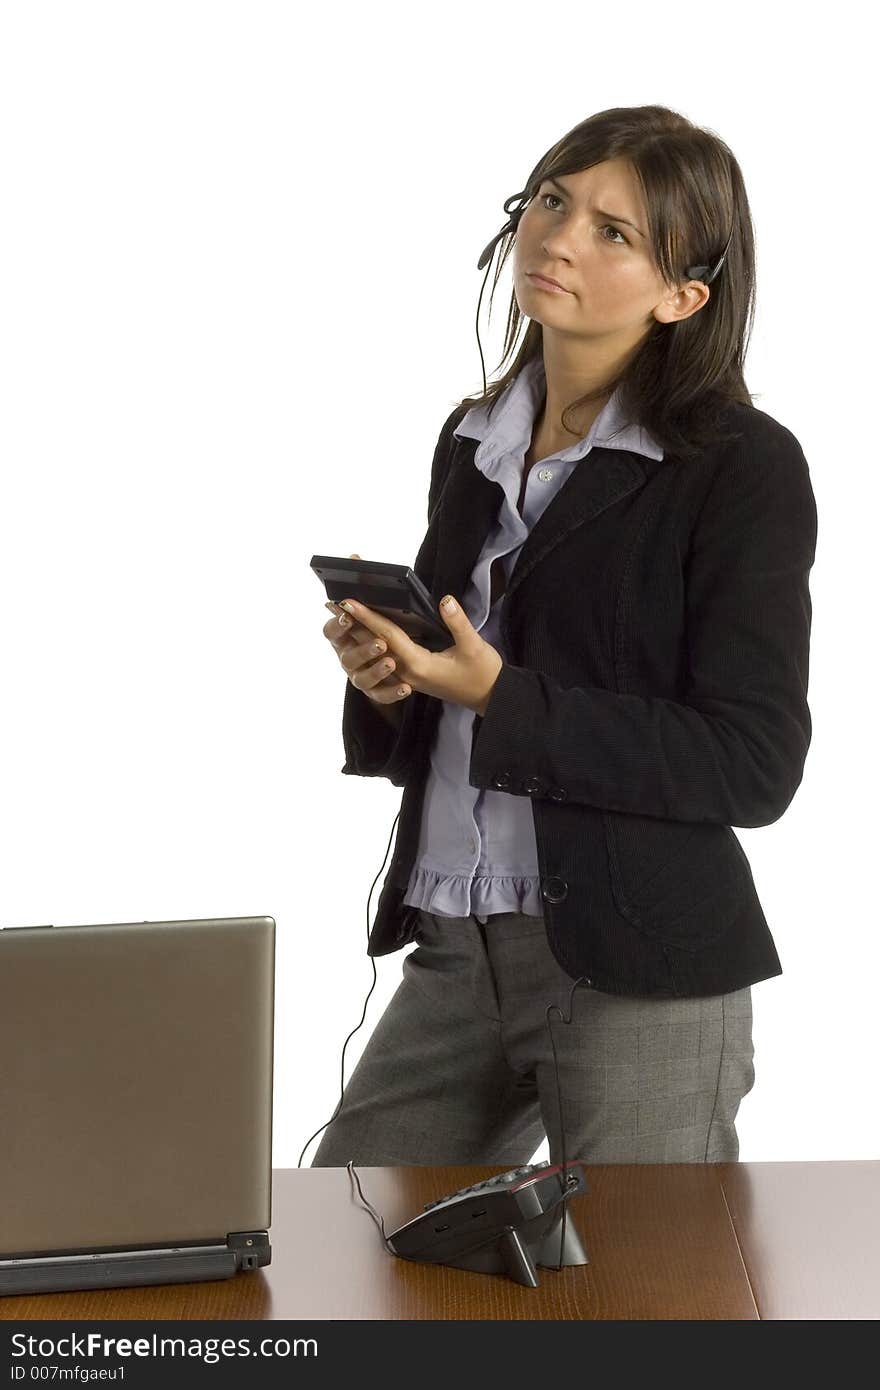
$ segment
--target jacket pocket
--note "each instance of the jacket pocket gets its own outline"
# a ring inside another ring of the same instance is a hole
[[[748,860],[731,827],[714,824],[679,822],[628,814],[602,812],[610,877],[615,904],[622,915],[643,933],[682,948],[702,948],[721,936],[742,909],[743,903],[754,886]]]

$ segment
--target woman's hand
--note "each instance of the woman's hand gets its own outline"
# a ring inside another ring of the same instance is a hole
[[[482,716],[485,712],[492,689],[503,665],[501,654],[477,633],[459,604],[448,595],[438,610],[454,639],[454,645],[442,652],[431,652],[411,639],[405,631],[385,616],[353,600],[343,600],[341,605],[353,619],[385,642],[395,661],[395,676],[417,691],[467,707]]]
[[[323,634],[331,644],[351,684],[366,695],[392,723],[400,725],[401,703],[410,693],[410,687],[402,684],[393,659],[387,655],[385,644],[377,640],[367,627],[354,623],[331,601],[324,605],[336,616],[324,624]],[[355,554],[349,558],[361,558]]]

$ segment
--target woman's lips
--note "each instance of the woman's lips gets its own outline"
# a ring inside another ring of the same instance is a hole
[[[570,292],[536,274],[528,273],[527,277],[537,288],[545,290],[552,293],[563,294]]]

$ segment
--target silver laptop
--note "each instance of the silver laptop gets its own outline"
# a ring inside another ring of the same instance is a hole
[[[0,929],[0,1295],[220,1279],[270,1263],[275,921],[265,917]]]

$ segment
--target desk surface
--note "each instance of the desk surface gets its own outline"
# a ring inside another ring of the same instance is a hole
[[[346,1169],[274,1169],[270,1267],[223,1281],[61,1294],[0,1298],[0,1320],[326,1319],[877,1319],[880,1308],[880,1161],[586,1166],[589,1193],[572,1199],[569,1208],[591,1263],[558,1271],[539,1269],[540,1288],[528,1290],[505,1277],[399,1260],[389,1254]],[[504,1170],[501,1166],[460,1168],[357,1168],[364,1196],[384,1219],[386,1233],[416,1215],[426,1202]]]

